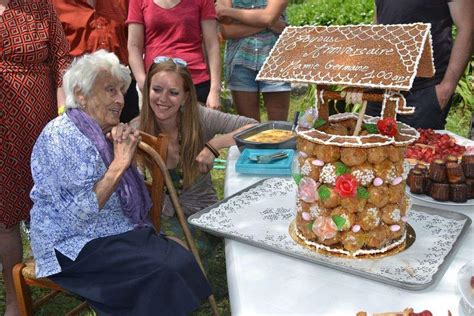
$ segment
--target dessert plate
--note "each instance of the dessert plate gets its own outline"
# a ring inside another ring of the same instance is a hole
[[[472,210],[474,211],[474,199],[468,199],[466,202],[462,203],[454,203],[456,202],[448,201],[444,202],[435,200],[429,196],[424,194],[417,194],[411,193],[409,187],[407,185],[406,189],[406,192],[409,197],[415,200],[419,200],[430,204],[440,205],[454,207],[460,207],[465,208],[469,206],[472,206]]]
[[[474,290],[471,286],[470,280],[474,275],[474,259],[464,265],[459,271],[457,277],[457,285],[463,299],[464,307],[468,312],[469,314],[474,312]]]

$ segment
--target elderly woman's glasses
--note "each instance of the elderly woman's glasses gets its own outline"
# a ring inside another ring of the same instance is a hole
[[[183,67],[187,67],[187,62],[180,58],[175,58],[164,56],[157,56],[159,57],[155,57],[153,61],[156,64],[160,64],[158,63],[166,62],[171,60],[174,64]]]

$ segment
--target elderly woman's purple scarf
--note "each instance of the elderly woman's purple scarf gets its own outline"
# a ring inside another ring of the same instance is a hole
[[[130,221],[138,226],[141,226],[149,223],[148,218],[148,212],[152,204],[142,177],[138,172],[134,166],[130,166],[123,175],[116,189],[121,203],[124,215],[130,219]],[[83,111],[79,109],[69,109],[66,113],[71,120],[76,126],[97,148],[106,166],[109,166],[113,159],[113,145],[105,136],[98,123]]]

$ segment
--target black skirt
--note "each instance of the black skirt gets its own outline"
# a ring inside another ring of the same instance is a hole
[[[143,228],[117,235],[96,239],[86,244],[75,261],[71,260],[57,251],[55,251],[63,272],[50,276],[52,280],[65,289],[86,299],[90,306],[100,315],[187,315],[200,306],[202,300],[211,294],[210,286],[191,253],[179,244],[166,238],[162,235],[158,234],[151,228]]]

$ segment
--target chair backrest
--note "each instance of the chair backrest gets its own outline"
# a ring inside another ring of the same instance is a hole
[[[146,184],[152,199],[153,206],[150,211],[150,218],[152,223],[158,232],[160,229],[160,221],[163,204],[164,176],[154,156],[157,153],[163,161],[166,161],[168,149],[168,138],[163,135],[154,136],[140,131],[141,140],[137,152],[137,162],[138,164],[146,167]]]

